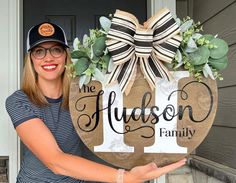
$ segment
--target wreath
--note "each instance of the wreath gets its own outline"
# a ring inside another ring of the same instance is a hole
[[[228,63],[227,55],[228,49],[227,43],[216,35],[207,34],[203,34],[203,29],[200,22],[195,23],[193,19],[189,17],[182,19],[176,18],[175,20],[180,29],[179,34],[182,38],[179,46],[174,57],[170,63],[163,63],[170,70],[174,71],[183,70],[187,71],[199,81],[201,81],[203,77],[207,78],[209,77],[214,80],[217,79],[222,80],[223,78],[220,73],[221,70],[225,69]],[[80,81],[79,83],[80,87],[89,83],[93,79],[97,80],[103,83],[106,83],[106,74],[111,73],[114,67],[113,60],[106,43],[108,34],[112,24],[113,15],[108,18],[103,16],[99,19],[101,27],[100,29],[89,29],[89,35],[84,34],[82,42],[77,38],[74,39],[72,53],[71,51],[72,64],[68,66],[72,71],[71,73],[71,77],[80,76]]]

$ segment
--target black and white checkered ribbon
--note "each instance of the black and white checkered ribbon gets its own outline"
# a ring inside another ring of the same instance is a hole
[[[172,76],[162,62],[170,63],[173,59],[178,48],[182,40],[181,36],[177,34],[180,32],[179,27],[170,13],[168,9],[164,8],[148,20],[144,25],[140,25],[136,17],[129,13],[118,10],[117,9],[112,20],[112,24],[107,36],[108,39],[106,43],[109,51],[111,54],[115,67],[111,73],[108,80],[108,84],[118,81],[122,92],[129,93],[136,75],[137,63],[140,62],[140,66],[143,73],[151,88],[155,89],[155,80],[157,77],[171,80]]]

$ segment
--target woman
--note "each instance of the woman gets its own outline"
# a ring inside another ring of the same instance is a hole
[[[131,183],[137,183],[156,178],[168,172],[185,164],[185,160],[180,161],[171,165],[161,168],[157,168],[154,162],[144,166],[135,167],[130,170],[117,169],[88,160],[81,157],[80,140],[73,126],[68,109],[69,88],[70,80],[65,66],[71,62],[65,35],[64,31],[57,25],[48,22],[44,22],[31,28],[28,33],[27,42],[27,48],[28,52],[26,56],[23,78],[22,89],[17,91],[7,98],[6,107],[15,128],[20,138],[27,147],[24,154],[24,158],[22,162],[21,169],[17,178],[17,182],[27,183],[58,182],[62,183],[79,182],[83,182],[82,180],[106,182]]]

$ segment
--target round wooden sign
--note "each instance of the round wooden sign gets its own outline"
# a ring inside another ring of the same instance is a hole
[[[174,72],[175,81],[170,82],[160,79],[156,81],[156,87],[153,92],[139,70],[128,97],[121,93],[118,85],[109,86],[103,87],[101,83],[97,81],[93,81],[79,89],[79,78],[75,78],[71,84],[70,97],[70,110],[74,126],[78,134],[86,146],[99,157],[113,165],[129,169],[138,165],[143,165],[153,161],[159,166],[166,165],[181,159],[185,157],[189,154],[201,143],[208,133],[212,125],[216,113],[218,96],[216,81],[209,79],[204,79],[201,83],[188,76],[188,73],[183,71]]]

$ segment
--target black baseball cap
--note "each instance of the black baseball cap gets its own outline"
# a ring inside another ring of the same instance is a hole
[[[29,51],[34,47],[44,42],[52,41],[57,42],[61,44],[66,47],[69,47],[67,42],[64,30],[59,26],[53,23],[47,22],[43,22],[33,27],[28,31],[27,40],[27,51]]]

